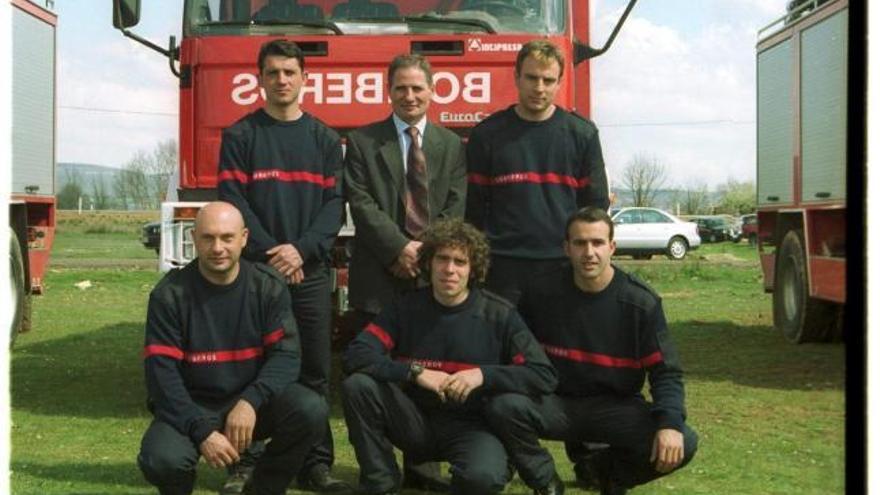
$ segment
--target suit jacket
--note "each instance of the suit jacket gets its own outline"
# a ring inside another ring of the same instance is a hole
[[[355,236],[349,276],[349,302],[355,308],[377,314],[398,292],[414,287],[413,282],[400,279],[392,275],[388,268],[395,262],[400,252],[410,240],[404,229],[405,217],[405,175],[400,147],[393,119],[389,118],[354,131],[348,135],[343,177],[344,191],[355,226]],[[426,158],[428,177],[430,223],[437,219],[463,216],[465,207],[466,171],[463,146],[460,137],[445,128],[434,125],[428,122],[422,140],[422,148]]]

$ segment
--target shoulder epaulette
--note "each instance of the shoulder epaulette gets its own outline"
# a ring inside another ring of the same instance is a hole
[[[479,289],[487,301],[493,304],[498,304],[504,308],[511,309],[514,307],[512,303],[506,299],[499,295],[493,292],[486,289]]]
[[[614,268],[622,274],[626,283],[624,290],[621,291],[621,297],[627,301],[643,308],[649,308],[661,301],[661,297],[656,293],[654,289],[635,275],[623,271],[616,267]]]

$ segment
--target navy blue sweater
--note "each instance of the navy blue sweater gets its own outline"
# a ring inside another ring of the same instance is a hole
[[[572,266],[568,266],[540,275],[526,289],[518,305],[523,317],[559,373],[558,395],[582,397],[608,394],[622,397],[640,395],[647,376],[653,401],[653,413],[660,428],[673,428],[680,431],[685,419],[683,375],[678,355],[667,326],[660,297],[641,281],[617,268],[610,284],[598,293],[585,293],[574,284]]]
[[[300,365],[300,344],[286,286],[277,273],[264,265],[242,261],[239,275],[231,285],[219,286],[208,282],[198,270],[198,258],[183,268],[167,273],[150,294],[145,333],[144,366],[150,406],[156,418],[171,425],[198,445],[213,431],[221,429],[225,420],[214,412],[243,398],[256,409],[298,379]]]
[[[261,109],[244,117],[223,131],[218,174],[218,198],[233,204],[242,212],[250,234],[245,256],[252,261],[266,261],[266,251],[280,244],[292,243],[303,258],[306,270],[326,260],[342,222],[341,172],[342,154],[340,138],[335,132],[307,113],[294,121],[278,121]]]
[[[414,385],[404,388],[417,403],[429,409],[474,409],[485,394],[511,392],[533,395],[551,392],[556,385],[556,374],[548,359],[511,304],[496,295],[477,289],[471,289],[466,301],[456,307],[446,307],[435,301],[430,286],[406,293],[386,307],[350,344],[344,356],[344,368],[347,373],[363,372],[380,381],[403,382],[407,380],[410,363],[419,363],[426,368],[440,370],[451,374],[461,370],[480,367],[485,383],[470,395],[464,405],[442,404],[434,393]]]
[[[513,106],[492,115],[474,128],[467,145],[468,186],[466,216],[468,221],[487,233],[493,254],[530,259],[551,259],[564,257],[562,243],[567,217],[582,206],[595,206],[605,209],[609,206],[608,187],[598,132],[593,122],[559,108],[545,121],[536,122],[520,119]]]

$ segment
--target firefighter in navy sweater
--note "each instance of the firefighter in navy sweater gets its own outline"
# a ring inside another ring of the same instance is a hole
[[[595,206],[605,209],[609,207],[609,192],[598,132],[593,122],[556,106],[554,100],[561,84],[565,64],[563,52],[548,40],[536,40],[523,45],[517,56],[515,70],[518,103],[495,113],[474,128],[466,148],[468,180],[466,218],[488,236],[492,254],[491,267],[487,280],[487,288],[517,304],[524,284],[538,272],[558,266],[565,258],[562,248],[563,228],[568,217],[583,206]]]
[[[419,257],[423,272],[430,280],[430,286],[403,294],[384,309],[350,344],[344,356],[344,368],[350,374],[343,384],[343,405],[350,438],[360,467],[360,485],[365,494],[395,493],[400,487],[400,474],[393,451],[394,445],[416,460],[447,460],[450,464],[452,493],[499,493],[508,481],[507,455],[499,439],[491,433],[481,411],[486,399],[500,393],[536,395],[552,391],[556,383],[555,371],[512,305],[497,296],[473,286],[486,276],[489,249],[482,234],[459,218],[433,223],[424,235]],[[556,476],[541,480],[526,480],[548,485]],[[537,483],[533,488],[548,488]]]
[[[223,132],[219,163],[218,182],[218,197],[235,205],[242,213],[250,233],[250,240],[244,254],[248,260],[267,263],[287,277],[293,310],[302,340],[303,356],[301,382],[326,398],[329,384],[331,327],[331,285],[328,262],[330,250],[341,226],[342,212],[340,181],[342,154],[339,135],[300,108],[298,98],[306,77],[303,53],[296,44],[283,40],[274,40],[263,44],[258,57],[259,81],[265,93],[266,105],[241,119]],[[329,476],[334,459],[331,430],[327,424],[325,434],[310,454],[299,477],[301,488],[323,491],[347,490],[347,485]],[[236,493],[235,485],[247,472],[243,471],[230,479],[228,492]]]
[[[685,423],[684,388],[678,355],[668,330],[660,298],[642,282],[609,263],[615,248],[612,223],[605,210],[588,207],[571,216],[566,227],[565,251],[571,264],[537,278],[526,289],[519,306],[523,317],[559,372],[559,385],[555,393],[533,402],[513,395],[496,397],[487,409],[491,424],[495,425],[522,477],[538,476],[553,463],[538,443],[538,438],[609,444],[609,448],[593,451],[587,456],[576,459],[575,472],[581,485],[599,486],[602,494],[625,493],[627,488],[650,481],[686,465],[695,454],[698,440],[696,433]],[[647,376],[653,402],[647,402],[640,394]]]
[[[143,438],[138,462],[145,476],[164,495],[192,493],[200,454],[215,468],[233,464],[254,439],[272,438],[253,472],[253,487],[255,494],[283,494],[312,445],[320,438],[329,413],[325,402],[315,392],[297,383],[300,361],[300,348],[285,283],[272,269],[238,259],[249,235],[239,211],[229,203],[215,202],[204,206],[197,215],[194,236],[198,257],[182,269],[169,272],[151,292],[147,314],[144,361],[149,403],[154,419]]]

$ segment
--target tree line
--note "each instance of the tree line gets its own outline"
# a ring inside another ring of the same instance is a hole
[[[741,181],[731,178],[724,183],[717,186],[713,195],[705,182],[698,179],[692,179],[684,183],[673,184],[669,177],[667,166],[655,156],[643,154],[637,154],[628,161],[619,178],[620,190],[624,191],[628,197],[618,198],[613,207],[635,206],[642,207],[661,207],[677,215],[721,214],[740,215],[754,212],[756,208],[756,189],[754,181]],[[657,197],[661,191],[672,191],[666,198],[665,204],[661,204]]]
[[[102,175],[93,175],[87,180],[75,171],[66,171],[66,184],[55,194],[59,209],[90,209],[153,210],[158,209],[165,198],[169,182],[178,162],[178,148],[176,140],[170,139],[158,143],[152,151],[138,150],[113,177],[109,184]]]
[[[754,212],[756,207],[756,193],[754,181],[738,181],[732,178],[716,187],[713,195],[705,182],[695,179],[676,185],[670,180],[667,166],[655,156],[644,154],[636,154],[628,161],[618,179],[619,189],[626,193],[626,197],[618,197],[612,207],[633,206],[652,206],[664,208],[679,215],[722,214],[740,215]],[[176,140],[171,139],[157,143],[152,151],[138,150],[108,184],[102,176],[93,176],[86,180],[75,172],[68,171],[65,184],[57,194],[58,207],[62,209],[79,209],[81,200],[83,209],[96,209],[151,210],[158,209],[165,198],[169,181],[178,164],[178,148]],[[660,191],[671,191],[662,203],[657,199]]]

